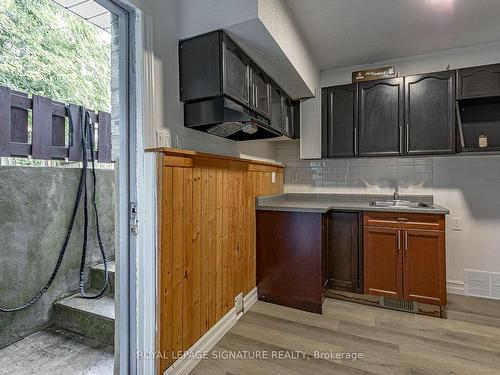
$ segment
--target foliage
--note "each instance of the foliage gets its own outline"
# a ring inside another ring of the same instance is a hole
[[[68,103],[73,103],[97,110],[110,111],[111,107],[110,90],[110,58],[111,54],[110,35],[106,32],[67,11],[50,0],[0,0],[0,85],[31,94],[42,95]]]

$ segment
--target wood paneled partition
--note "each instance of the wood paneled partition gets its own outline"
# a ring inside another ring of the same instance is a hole
[[[158,293],[158,349],[162,355],[158,368],[163,371],[174,362],[179,353],[188,349],[230,310],[234,307],[234,299],[239,293],[248,294],[256,285],[255,222],[255,196],[283,193],[283,167],[277,164],[171,149],[158,149],[158,198],[159,202]],[[274,172],[275,182],[271,181]]]

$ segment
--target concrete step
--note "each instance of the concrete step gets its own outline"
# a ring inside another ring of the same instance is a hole
[[[78,293],[55,303],[54,308],[55,308],[54,325],[56,326],[114,346],[114,334],[115,306],[113,297],[109,296],[104,296],[99,299],[82,299]],[[94,295],[97,291],[91,289],[87,292]]]
[[[104,264],[99,264],[92,267],[90,276],[91,278],[91,288],[94,289],[101,290],[104,285]],[[109,285],[105,295],[114,296],[115,286],[115,261],[109,261],[108,265]]]

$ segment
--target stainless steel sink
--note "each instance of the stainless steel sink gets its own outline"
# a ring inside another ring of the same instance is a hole
[[[385,200],[381,201],[372,201],[370,202],[370,206],[382,207],[398,207],[419,208],[432,208],[431,206],[425,203],[408,201],[406,200]]]

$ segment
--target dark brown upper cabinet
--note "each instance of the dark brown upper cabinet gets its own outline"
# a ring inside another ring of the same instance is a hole
[[[270,97],[271,112],[270,116],[271,120],[271,126],[282,133],[284,135],[290,138],[298,138],[300,131],[300,105],[299,101],[293,101],[273,82],[271,82]]]
[[[180,97],[181,101],[186,102],[223,95],[228,97],[245,106],[250,106],[250,59],[226,34],[220,31],[216,31],[179,42]]]
[[[295,128],[295,124],[298,119],[294,110],[294,103],[286,94],[283,98],[283,122],[282,133],[290,138],[294,138],[295,136],[294,132]]]
[[[462,69],[458,69],[458,82],[457,99],[481,98],[482,97],[500,96],[500,64],[495,64],[491,65],[481,66]]]
[[[223,33],[222,51],[223,71],[223,92],[228,96],[246,105],[249,105],[250,85],[249,75],[250,73],[250,59],[239,49],[237,45],[233,42]]]
[[[405,85],[405,155],[440,154],[455,153],[455,71],[440,72],[404,77]]]
[[[271,93],[270,97],[271,101],[271,126],[277,130],[282,131],[283,123],[283,93],[281,89],[273,82],[271,84]]]
[[[181,101],[185,102],[202,98],[216,96],[222,94],[222,79],[223,75],[220,68],[222,63],[221,50],[222,34],[218,32],[205,34],[198,37],[179,42],[179,61],[180,97]]]
[[[270,117],[270,97],[271,89],[270,80],[268,76],[258,67],[256,65],[252,65],[251,70],[250,93],[250,106],[253,110],[266,117]]]
[[[195,103],[207,99],[214,99],[221,96],[229,98],[237,104],[243,106],[245,111],[269,124],[274,128],[290,138],[298,138],[300,123],[300,109],[298,101],[294,101],[246,54],[222,29],[179,41],[179,60],[180,100],[185,103]]]
[[[348,85],[337,86],[324,89],[323,96],[324,114],[322,128],[322,136],[324,141],[322,147],[322,153],[323,157],[331,158],[336,157],[352,157],[357,155],[358,101],[357,84],[350,84]]]
[[[403,148],[404,96],[404,82],[403,78],[392,78],[388,79],[360,83],[358,91],[359,109],[359,156],[397,156],[403,154]]]

